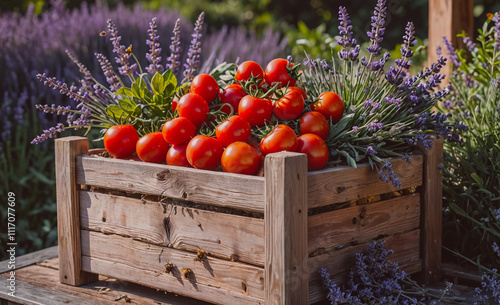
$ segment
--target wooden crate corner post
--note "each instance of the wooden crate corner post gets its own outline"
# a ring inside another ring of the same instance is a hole
[[[422,280],[426,283],[431,283],[440,280],[441,276],[442,228],[442,175],[440,169],[442,163],[443,151],[443,137],[438,138],[433,138],[432,149],[425,149],[423,143],[419,143],[419,150],[423,151],[424,157],[423,182],[422,189],[421,229],[422,269]]]
[[[309,276],[308,270],[307,237],[307,156],[303,154],[282,152],[266,156],[265,163],[265,195],[266,201],[264,217],[265,225],[265,304],[273,305],[296,304],[308,304]]]
[[[80,223],[79,197],[78,193],[79,187],[76,181],[76,156],[84,153],[88,153],[89,149],[89,143],[87,138],[83,137],[66,137],[55,140],[55,164],[56,170],[57,204],[58,240],[59,258],[59,268],[60,282],[68,285],[78,286],[98,280],[98,275],[82,271],[81,260]]]

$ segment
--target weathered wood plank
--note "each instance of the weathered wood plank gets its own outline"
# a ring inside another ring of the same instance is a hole
[[[367,247],[369,243],[365,243],[348,247],[339,250],[335,250],[316,257],[309,258],[309,276],[310,280],[309,285],[310,289],[309,296],[309,303],[313,303],[322,300],[325,296],[319,272],[319,268],[325,268],[330,274],[333,280],[338,284],[342,284],[347,278],[349,271],[353,267],[355,260],[355,254],[364,251]],[[409,274],[421,271],[420,244],[419,245],[420,235],[420,229],[405,233],[393,235],[383,239],[385,242],[385,248],[394,250],[394,252],[388,259],[399,263],[402,269]]]
[[[136,161],[97,157],[88,155],[80,155],[77,159],[77,183],[130,192],[165,196],[176,199],[246,210],[264,213],[264,178],[252,176],[201,170],[196,169],[154,164]]]
[[[439,168],[442,163],[443,151],[443,137],[438,139],[434,138],[432,149],[425,149],[422,144],[418,144],[424,154],[425,160],[424,167],[422,193],[421,225],[422,229],[422,250],[423,256],[422,258],[423,270],[422,274],[424,283],[431,283],[439,280],[441,276],[442,235],[442,175]]]
[[[264,266],[265,253],[264,248],[264,220],[260,219],[177,206],[174,208],[170,205],[164,207],[158,202],[92,192],[81,191],[80,196],[80,211],[82,228],[130,237],[165,246],[169,245],[174,248],[196,252],[201,249],[208,252],[213,256],[242,261],[256,265]]]
[[[440,72],[446,75],[445,85],[449,82],[449,77],[454,67],[446,53],[446,49],[441,38],[445,36],[456,48],[460,48],[464,46],[463,41],[455,36],[465,30],[471,36],[475,36],[474,27],[474,0],[429,0],[429,17],[428,40],[428,60],[427,65],[429,68],[432,63],[436,62],[439,57],[436,51],[437,47],[441,45],[443,54],[448,60],[446,65]]]
[[[264,269],[258,267],[236,262],[232,262],[210,257],[206,258],[201,261],[195,261],[197,254],[154,245],[115,235],[106,235],[102,233],[82,230],[82,269],[89,272],[97,273],[142,284],[151,287],[170,291],[202,300],[224,304],[256,304],[263,299],[264,283]],[[170,273],[163,272],[167,263],[172,263],[174,267]],[[187,280],[182,274],[187,268],[193,271]],[[220,291],[224,291],[224,298],[221,298]]]
[[[367,164],[362,164],[355,168],[345,166],[337,167],[309,173],[308,186],[308,204],[309,208],[314,208],[328,205],[336,203],[340,203],[376,195],[397,191],[398,189],[390,183],[386,183],[379,179],[378,173]],[[411,163],[400,159],[395,160],[391,159],[393,165],[393,169],[402,183],[402,188],[407,188],[422,185],[423,156],[415,155],[411,157]]]
[[[308,217],[308,252],[311,257],[312,253],[318,254],[331,251],[350,243],[365,243],[379,236],[390,235],[407,232],[416,229],[420,226],[420,195],[417,193],[409,195],[397,197],[387,200],[360,206],[356,206],[315,215]]]
[[[89,146],[88,139],[81,137],[66,137],[55,140],[55,161],[57,193],[57,214],[59,255],[60,261],[60,281],[64,283],[77,286],[97,280],[97,275],[84,272],[81,269],[81,260],[79,206],[78,186],[76,183],[76,170],[75,161],[76,155],[88,152]]]
[[[29,305],[34,303],[49,305],[60,303],[53,303],[51,296],[53,295],[57,296],[59,300],[63,301],[68,298],[77,297],[96,305],[100,304],[113,305],[126,303],[123,298],[119,303],[114,300],[122,295],[126,295],[131,299],[132,304],[151,305],[208,305],[209,303],[164,292],[154,289],[136,284],[100,276],[98,281],[77,287],[61,284],[58,278],[58,269],[41,265],[36,265],[23,268],[16,273],[17,284],[23,282],[43,290],[41,294],[35,290],[27,296],[23,293],[25,300]],[[58,266],[60,261],[56,258],[48,260],[44,264],[51,266]],[[73,303],[63,303],[66,304],[86,304],[84,303]],[[20,285],[17,289],[25,289]],[[2,274],[1,280],[7,275]],[[16,298],[15,303],[20,301]],[[45,296],[50,296],[46,299],[45,300]]]
[[[266,156],[265,163],[266,194],[265,219],[265,258],[265,302],[270,305],[301,304],[307,304],[308,291],[307,240],[307,155],[301,154],[284,152]]]
[[[20,256],[16,257],[15,269],[9,269],[9,260],[5,260],[0,262],[0,273],[8,271],[14,270],[35,264],[40,261],[56,257],[58,257],[58,249],[57,245],[52,247],[36,251]]]

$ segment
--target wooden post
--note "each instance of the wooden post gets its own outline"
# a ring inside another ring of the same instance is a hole
[[[308,304],[308,280],[309,282],[307,246],[307,155],[282,151],[281,153],[267,155],[265,161],[265,180],[266,184],[265,193],[266,203],[264,216],[265,220],[265,304],[271,305],[298,304]]]
[[[74,286],[78,286],[98,280],[98,275],[81,271],[80,213],[79,206],[78,186],[76,183],[76,164],[75,166],[76,155],[84,153],[88,153],[89,147],[88,139],[83,137],[66,137],[55,140],[55,155],[57,198],[58,243],[59,253],[59,268],[60,282]]]
[[[453,44],[455,48],[464,46],[461,39],[457,39],[456,35],[463,31],[467,32],[470,36],[474,36],[474,21],[473,16],[474,0],[429,0],[428,57],[427,67],[438,60],[439,57],[436,52],[438,46],[442,47],[443,56],[447,57],[445,47],[442,38],[444,35]],[[441,72],[447,76],[446,83],[449,81],[449,77],[453,69],[453,65],[448,57],[447,63]]]
[[[441,258],[442,236],[442,175],[439,168],[442,162],[443,152],[443,137],[435,138],[431,149],[425,149],[422,143],[419,143],[419,149],[423,152],[424,156],[423,183],[422,187],[421,224],[422,274],[422,280],[426,283],[431,283],[440,280],[441,274]]]

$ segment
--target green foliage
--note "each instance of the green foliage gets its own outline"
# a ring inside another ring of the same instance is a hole
[[[492,267],[500,265],[500,260],[491,247],[494,242],[500,240],[500,106],[498,102],[500,98],[500,47],[494,45],[499,43],[498,31],[500,20],[497,21],[497,30],[493,26],[493,21],[489,18],[480,30],[475,47],[470,43],[469,52],[461,49],[458,54],[461,64],[451,77],[453,88],[450,98],[441,105],[441,109],[448,112],[468,126],[468,130],[461,134],[463,143],[445,143],[445,151],[443,176],[444,204],[444,243],[446,247],[479,264]],[[500,14],[496,13],[496,18],[500,18]]]
[[[8,191],[15,193],[16,203],[15,210],[16,218],[15,222],[17,249],[16,255],[21,255],[33,250],[40,249],[55,245],[57,241],[57,221],[56,216],[54,159],[52,146],[39,146],[33,147],[30,143],[32,135],[31,129],[42,128],[33,112],[29,116],[31,117],[30,124],[17,125],[14,138],[5,144],[6,154],[0,154],[0,180],[2,184],[0,188],[0,196],[6,200]],[[7,216],[7,209],[4,204],[0,214],[1,219],[0,226],[1,233],[0,260],[4,260],[7,256],[6,248]]]

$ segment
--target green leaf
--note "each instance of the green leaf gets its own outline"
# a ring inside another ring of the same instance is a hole
[[[357,165],[355,159],[351,157],[349,153],[345,151],[338,151],[338,153],[346,158],[347,162],[351,167],[356,168],[357,168]]]
[[[135,110],[137,105],[136,102],[129,98],[123,98],[118,101],[119,106],[123,109],[122,110],[129,114],[135,113],[134,112]]]
[[[166,87],[166,83],[164,80],[163,75],[158,72],[156,72],[151,81],[151,86],[154,94],[157,95],[162,95]]]
[[[134,95],[131,89],[130,89],[126,87],[123,87],[119,89],[116,92],[117,95],[122,95],[130,97],[133,97]]]
[[[109,105],[106,109],[107,113],[112,117],[115,119],[118,119],[122,117],[125,113],[122,108],[118,105]]]
[[[474,172],[474,173],[471,174],[471,176],[474,180],[475,181],[480,185],[482,185],[482,183],[483,183],[481,178],[477,175],[478,174]]]

